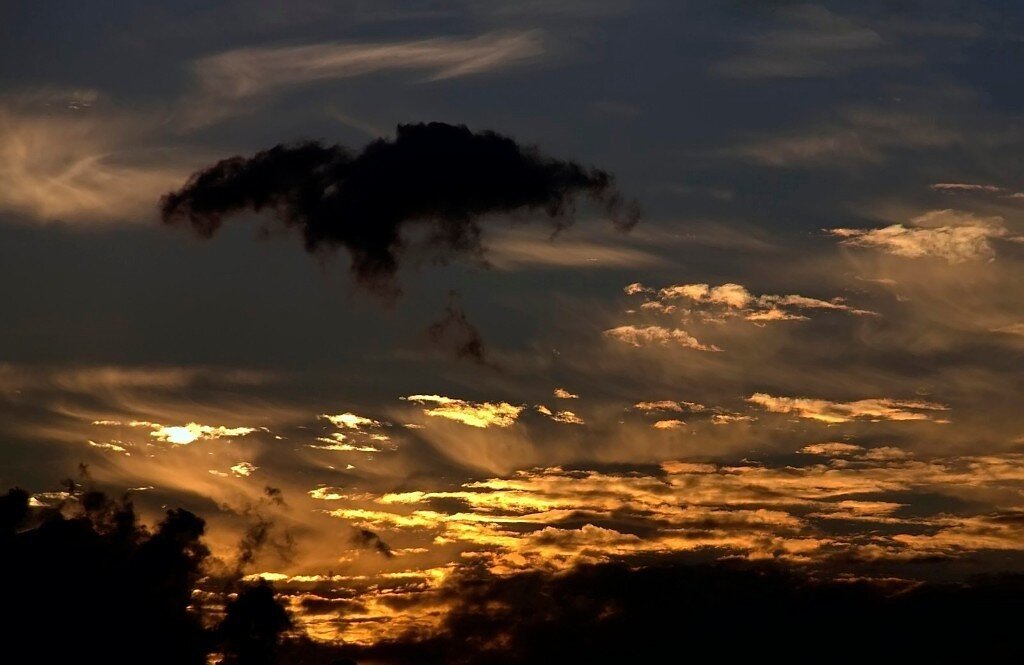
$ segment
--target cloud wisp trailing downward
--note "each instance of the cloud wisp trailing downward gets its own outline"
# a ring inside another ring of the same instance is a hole
[[[498,367],[489,360],[485,343],[479,330],[469,319],[461,304],[459,293],[452,290],[449,294],[449,300],[440,317],[428,329],[428,334],[432,342],[436,345],[448,347],[456,357],[470,360],[480,365]]]
[[[478,255],[483,251],[481,219],[489,214],[542,213],[557,231],[571,223],[577,197],[585,196],[596,202],[624,229],[637,221],[632,207],[625,204],[608,172],[547,156],[506,136],[488,131],[474,132],[463,126],[433,123],[398,126],[395,140],[378,139],[357,154],[344,147],[313,142],[277,146],[249,158],[231,157],[193,175],[185,186],[161,199],[162,217],[166,224],[185,224],[206,239],[218,233],[226,216],[248,210],[273,212],[280,223],[301,233],[306,249],[311,253],[343,248],[350,254],[352,274],[358,285],[391,291],[411,226],[426,227],[424,243],[441,258],[455,254]]]

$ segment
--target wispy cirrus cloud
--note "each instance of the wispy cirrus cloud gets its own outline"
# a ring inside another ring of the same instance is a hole
[[[741,145],[728,149],[727,153],[760,165],[781,168],[817,168],[846,169],[885,162],[890,153],[899,149],[941,149],[964,143],[963,131],[946,120],[929,114],[895,109],[872,107],[856,107],[840,112],[836,120],[753,139]]]
[[[772,29],[745,37],[746,50],[714,64],[711,71],[720,76],[742,79],[781,78],[801,78],[836,75],[856,69],[875,66],[910,66],[920,63],[920,57],[888,47],[882,35],[864,22],[852,17],[839,14],[821,6],[802,4],[778,10]]]
[[[506,271],[530,269],[560,268],[573,269],[603,269],[656,267],[667,263],[666,259],[658,255],[649,244],[626,236],[609,237],[574,233],[563,233],[556,236],[526,228],[518,228],[492,232],[484,259],[489,266]]]
[[[1016,322],[1007,325],[992,329],[993,332],[1005,333],[1008,334],[1024,336],[1024,322]]]
[[[536,31],[490,33],[468,38],[443,37],[396,42],[329,42],[301,45],[253,47],[236,49],[198,59],[192,65],[197,91],[185,107],[186,125],[195,126],[206,125],[239,112],[254,101],[313,83],[349,78],[385,71],[418,71],[426,73],[426,80],[433,81],[494,71],[536,60],[545,52],[543,36]]]
[[[0,212],[14,213],[35,220],[81,222],[118,221],[151,218],[155,215],[154,201],[189,172],[180,150],[175,154],[144,147],[157,119],[110,109],[100,110],[91,108],[100,96],[86,96],[80,91],[69,91],[59,106],[53,101],[40,102],[38,93],[29,91],[14,100],[0,99]],[[50,92],[40,99],[50,100],[58,93]]]
[[[964,183],[944,182],[942,183],[933,183],[930,187],[932,190],[949,193],[1001,193],[1007,191],[1002,187],[994,185],[973,183]]]
[[[872,398],[846,402],[838,402],[815,398],[774,396],[766,393],[755,393],[746,400],[771,412],[783,414],[792,414],[798,417],[833,424],[849,422],[855,420],[888,421],[930,421],[944,423],[949,421],[935,416],[949,409],[946,405],[922,400],[904,400],[888,398]]]

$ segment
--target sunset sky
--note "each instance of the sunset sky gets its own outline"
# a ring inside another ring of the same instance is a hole
[[[64,477],[131,497],[145,520],[181,505],[207,520],[207,542],[218,561],[271,581],[311,637],[368,644],[440,626],[452,601],[452,582],[479,570],[504,579],[527,571],[556,576],[584,564],[684,555],[703,561],[769,561],[822,577],[913,583],[1024,570],[1024,91],[1024,6],[1001,2],[772,2],[648,0],[329,2],[328,1],[92,2],[3,3],[0,24],[0,487],[22,486],[40,507],[61,502]]]

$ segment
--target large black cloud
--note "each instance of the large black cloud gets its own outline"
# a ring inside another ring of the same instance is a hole
[[[180,190],[166,195],[161,202],[162,219],[169,224],[187,223],[202,237],[212,237],[221,227],[226,216],[245,210],[271,210],[282,224],[301,233],[308,252],[342,247],[351,254],[353,275],[361,286],[391,287],[411,225],[425,227],[425,242],[442,257],[451,253],[478,253],[482,250],[480,219],[489,214],[540,212],[557,229],[571,223],[576,199],[582,195],[600,204],[621,227],[636,222],[635,206],[625,204],[608,172],[551,157],[501,134],[436,123],[400,125],[394,140],[378,139],[356,153],[343,146],[310,142],[278,146],[249,157],[235,156],[194,174]]]

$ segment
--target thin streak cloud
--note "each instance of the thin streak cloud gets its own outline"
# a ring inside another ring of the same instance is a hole
[[[490,33],[470,38],[442,37],[407,41],[350,43],[330,42],[292,46],[252,47],[236,49],[204,57],[193,63],[192,70],[196,80],[197,93],[185,106],[186,125],[193,127],[207,125],[245,110],[254,102],[313,83],[356,77],[383,71],[418,71],[426,73],[426,81],[437,81],[500,70],[534,61],[545,53],[544,41],[539,31]]]

